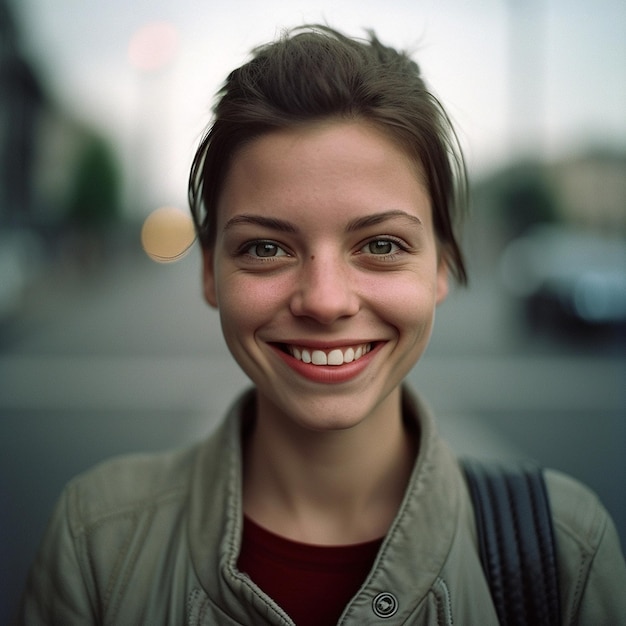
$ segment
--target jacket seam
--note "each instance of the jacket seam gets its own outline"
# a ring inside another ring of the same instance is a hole
[[[447,584],[443,578],[437,577],[432,590],[436,600],[437,606],[437,618],[438,626],[453,626],[454,623],[451,598],[449,588]]]
[[[130,545],[133,533],[129,533],[118,551],[114,566],[106,586],[103,601],[103,608],[102,613],[104,617],[109,609],[115,583],[119,577],[122,566],[120,555],[128,552]],[[86,549],[88,562],[92,571],[96,571],[92,553],[89,549],[89,542],[86,541]],[[85,539],[88,540],[90,533],[86,532],[85,535]],[[116,612],[112,615],[115,617]]]
[[[190,604],[188,615],[188,623],[192,626],[194,626],[191,621],[192,616],[191,611],[191,603],[198,597],[200,605],[198,610],[197,619],[194,623],[199,626],[205,621],[209,604],[208,598],[205,593],[203,598],[200,595],[199,590],[195,589],[191,593],[188,600]]]
[[[97,570],[90,547],[90,539],[98,529],[120,520],[129,519],[133,526],[117,551],[115,563],[109,576],[101,599],[96,598],[100,607],[100,613],[104,619],[104,623],[114,624],[119,608],[119,599],[116,606],[114,599],[114,588],[119,585],[120,590],[125,589],[137,557],[137,549],[144,543],[150,524],[148,523],[140,524],[142,516],[148,515],[150,521],[159,506],[184,496],[179,487],[173,488],[161,494],[151,501],[145,497],[139,501],[99,515],[88,521],[83,521],[83,512],[80,506],[80,492],[76,486],[73,495],[75,505],[76,515],[72,516],[76,521],[76,526],[72,528],[73,541],[83,545],[82,550],[76,546],[81,561],[85,561],[90,574],[89,580],[93,581]],[[130,561],[125,567],[123,555],[127,554],[134,539],[136,545],[130,556]],[[139,526],[143,526],[140,535],[136,535]],[[111,615],[107,616],[110,611]]]
[[[119,609],[119,605],[123,595],[122,593],[118,593],[118,598],[116,603],[114,602],[113,593],[115,586],[118,586],[120,592],[125,591],[127,587],[128,580],[136,562],[139,547],[144,543],[151,520],[154,515],[154,507],[149,515],[149,519],[142,525],[139,513],[129,516],[134,519],[133,532],[129,533],[128,540],[125,542],[127,549],[135,538],[135,547],[131,554],[128,562],[124,565],[124,559],[120,557],[125,553],[120,551],[116,560],[116,565],[111,575],[111,579],[107,589],[107,605],[110,604],[111,618],[110,623],[114,625]],[[139,537],[135,537],[135,532],[139,528],[140,532]]]
[[[188,491],[188,485],[182,482],[181,485],[170,489],[158,495],[149,497],[143,497],[131,503],[126,504],[110,509],[92,516],[85,516],[80,510],[80,518],[76,520],[76,525],[72,527],[73,533],[77,535],[84,534],[89,534],[94,530],[118,518],[122,518],[138,515],[145,511],[156,508],[160,505],[179,498],[184,498]],[[81,501],[78,492],[75,497],[77,501]],[[85,517],[89,519],[82,519]]]
[[[196,587],[190,591],[187,597],[186,608],[185,613],[187,626],[201,626],[205,625],[211,612],[217,615],[218,621],[222,616],[230,622],[236,623],[240,623],[231,615],[218,603],[213,600],[202,587]]]
[[[265,606],[270,609],[280,617],[284,624],[294,624],[294,623],[290,616],[271,598],[263,593],[254,582],[246,575],[235,571],[230,574],[249,589],[250,592]]]
[[[596,546],[590,550],[583,546],[573,534],[574,533],[567,532],[578,544],[581,557],[575,584],[571,615],[570,625],[575,625],[579,617],[581,603],[595,557],[605,536],[608,525],[606,516],[604,518],[603,527]]]
[[[574,595],[571,606],[571,618],[568,623],[574,625],[578,616],[580,608],[580,602],[582,598],[582,591],[584,587],[586,578],[585,571],[588,571],[588,565],[590,561],[589,557],[581,550],[581,557],[574,588]]]
[[[75,534],[71,525],[72,513],[72,508],[78,509],[77,503],[71,501],[78,499],[77,494],[72,492],[72,490],[68,490],[65,505],[66,522],[68,526],[69,534],[70,539],[82,578],[83,584],[87,588],[91,609],[94,614],[101,614],[102,607],[94,580],[93,571],[87,550],[85,544],[85,538],[83,534]],[[50,614],[52,605],[48,605],[48,614]]]

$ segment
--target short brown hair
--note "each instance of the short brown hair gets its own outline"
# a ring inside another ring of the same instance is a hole
[[[219,92],[213,122],[201,142],[193,160],[189,183],[189,203],[202,247],[210,248],[214,245],[217,203],[233,157],[242,146],[263,134],[279,129],[290,128],[327,118],[365,119],[382,130],[423,167],[432,203],[435,232],[451,271],[461,284],[467,284],[466,264],[456,234],[466,203],[466,177],[463,156],[452,125],[442,105],[426,87],[418,65],[405,53],[383,45],[371,31],[367,40],[352,39],[326,26],[302,26],[285,33],[279,40],[255,49],[251,60],[231,72]]]

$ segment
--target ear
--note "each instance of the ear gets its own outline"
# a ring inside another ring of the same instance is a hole
[[[211,307],[218,308],[218,303],[215,277],[214,260],[213,249],[206,248],[202,247],[203,267],[203,273],[202,277],[203,283],[203,290],[204,298]]]
[[[446,299],[449,289],[449,276],[448,265],[445,254],[440,253],[438,261],[436,281],[436,304],[438,305]]]

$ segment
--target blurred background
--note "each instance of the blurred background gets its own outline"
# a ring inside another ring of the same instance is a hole
[[[467,159],[472,185],[472,214],[465,236],[472,281],[468,290],[456,290],[439,311],[431,346],[409,378],[438,413],[442,431],[459,452],[499,458],[524,455],[579,478],[594,489],[611,512],[626,545],[626,135],[626,2],[617,0],[531,0],[398,0],[380,1],[231,0],[227,3],[195,0],[0,0],[0,624],[9,622],[51,508],[63,485],[74,475],[112,454],[179,446],[207,432],[247,381],[231,360],[221,338],[217,316],[201,301],[199,253],[195,247],[175,263],[156,263],[142,251],[140,232],[145,219],[158,207],[186,210],[187,174],[196,145],[210,119],[213,96],[228,71],[245,60],[250,48],[301,22],[326,22],[356,36],[372,26],[384,42],[411,50],[456,124]]]

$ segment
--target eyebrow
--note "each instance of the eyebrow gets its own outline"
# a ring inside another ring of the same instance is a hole
[[[420,226],[423,226],[422,220],[416,216],[401,210],[392,210],[365,216],[354,220],[353,220],[347,225],[346,230],[348,232],[352,232],[375,225],[382,223],[389,220],[399,218],[406,219]]]
[[[224,226],[224,232],[240,224],[250,224],[263,227],[280,232],[293,233],[298,233],[300,229],[294,224],[285,220],[254,214],[242,214],[229,219]],[[357,218],[349,222],[346,228],[346,232],[353,232],[397,218],[405,219],[421,227],[423,223],[418,217],[401,210],[392,210]]]
[[[251,224],[282,232],[293,233],[299,232],[297,227],[293,224],[284,220],[253,214],[242,214],[229,219],[224,226],[224,232],[240,224]]]

